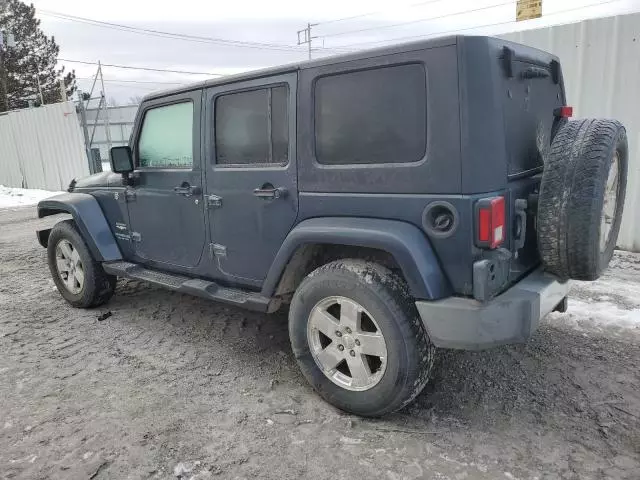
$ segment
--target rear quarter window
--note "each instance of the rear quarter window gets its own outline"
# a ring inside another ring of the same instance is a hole
[[[333,165],[383,164],[417,162],[423,159],[426,151],[427,111],[426,73],[423,65],[416,63],[377,68],[332,75],[318,78],[315,84],[314,96],[315,144],[315,158],[320,164]]]

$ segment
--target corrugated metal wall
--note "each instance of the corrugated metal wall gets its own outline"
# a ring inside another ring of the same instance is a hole
[[[503,38],[551,52],[560,58],[567,92],[568,104],[574,106],[574,117],[599,117],[619,119],[626,127],[630,149],[628,180],[625,209],[618,244],[622,249],[640,251],[640,14],[626,15],[585,21],[578,23],[502,35]]]
[[[88,163],[84,147],[83,138],[73,102],[66,102],[30,109],[13,111],[0,117],[0,183],[6,186],[42,189],[56,191],[65,190],[73,178],[89,175]]]

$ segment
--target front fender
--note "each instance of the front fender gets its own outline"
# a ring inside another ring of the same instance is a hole
[[[65,193],[44,199],[38,203],[37,208],[39,218],[61,213],[71,214],[76,225],[95,259],[99,261],[108,261],[121,260],[122,256],[115,239],[102,210],[96,199],[91,195],[83,193]],[[38,237],[41,244],[43,240],[43,235],[39,233]]]
[[[375,248],[391,254],[400,267],[415,299],[435,300],[451,295],[452,291],[449,283],[441,269],[427,237],[415,226],[405,222],[379,219],[338,217],[323,217],[306,220],[297,225],[286,237],[270,269],[263,285],[262,294],[268,297],[273,296],[280,278],[287,264],[298,247],[308,244],[334,244]]]

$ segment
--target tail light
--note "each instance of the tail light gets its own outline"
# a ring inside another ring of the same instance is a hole
[[[570,106],[563,106],[555,109],[554,110],[554,116],[562,118],[568,118],[572,117],[573,113],[573,108]]]
[[[476,224],[476,245],[483,248],[495,249],[504,242],[506,232],[505,225],[505,201],[503,196],[498,196],[479,200],[476,204]]]

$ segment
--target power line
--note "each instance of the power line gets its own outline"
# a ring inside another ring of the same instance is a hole
[[[271,43],[235,40],[213,37],[199,36],[158,30],[132,26],[98,20],[47,10],[39,9],[37,12],[43,15],[70,21],[88,24],[99,27],[114,29],[127,32],[163,38],[168,38],[199,43],[206,43],[232,47],[252,48],[263,50],[270,50],[303,53],[304,51],[297,46]]]
[[[183,85],[187,82],[177,82],[155,81],[129,80],[122,79],[104,79],[104,82],[115,83],[123,83],[146,84],[169,85]],[[78,80],[93,80],[94,77],[74,77]]]
[[[152,87],[148,85],[135,85],[129,84],[125,85],[120,83],[108,82],[105,81],[105,83],[108,83],[110,90],[115,88],[118,89],[124,89],[137,91],[150,92],[156,92],[164,89],[162,87]]]
[[[505,25],[514,23],[513,19],[506,21],[469,27],[443,31],[433,32],[428,34],[389,38],[385,40],[353,43],[331,47],[334,48],[350,48],[365,45],[371,45],[386,44],[390,42],[395,42],[414,39],[421,39],[441,35],[453,34],[466,31],[490,27]],[[552,16],[593,7],[619,2],[620,0],[607,0],[607,1],[561,10],[544,15],[542,18],[547,18]]]
[[[294,46],[271,44],[266,43],[242,41],[211,37],[198,36],[157,30],[131,26],[81,17],[47,10],[37,10],[41,14],[71,21],[90,24],[107,28],[130,31],[130,32],[154,36],[179,39],[189,41],[195,41],[201,43],[213,43],[226,45],[260,49],[271,48],[299,51],[301,50]]]
[[[423,18],[410,21],[403,22],[375,27],[369,27],[360,29],[343,31],[319,36],[321,38],[337,36],[375,30],[376,31],[391,28],[434,20],[448,18],[491,9],[514,4],[517,2],[510,0],[509,1],[458,12],[440,15],[439,16]]]
[[[323,25],[335,23],[352,20],[365,17],[388,12],[388,8],[387,10],[381,10],[360,14],[344,17],[326,21],[316,22],[316,25]],[[441,2],[446,0],[429,0],[398,7],[411,8],[428,4]]]
[[[101,66],[108,67],[124,69],[140,70],[157,72],[170,73],[174,73],[196,75],[219,76],[224,76],[224,74],[205,72],[196,72],[179,70],[163,69],[154,68],[148,67],[139,67],[133,66],[112,64],[108,64],[102,63]],[[98,65],[98,62],[83,61],[60,58],[59,57],[57,61],[90,65]]]

